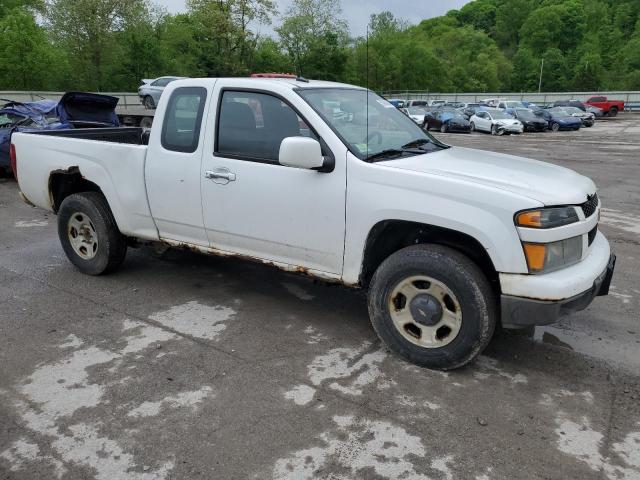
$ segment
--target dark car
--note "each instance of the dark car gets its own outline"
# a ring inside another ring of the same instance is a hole
[[[547,121],[543,117],[536,115],[533,110],[525,108],[517,108],[513,110],[512,115],[516,118],[522,122],[525,131],[534,132],[538,132],[545,131],[548,125]]]
[[[586,106],[583,102],[576,100],[561,100],[559,101],[555,101],[553,105],[553,107],[565,107],[569,106],[573,107],[578,108],[583,111],[586,111]]]
[[[484,110],[482,109],[488,108],[487,105],[482,104],[478,103],[468,103],[459,109],[464,116],[468,119],[479,111]]]
[[[578,118],[565,113],[561,110],[556,110],[552,109],[541,109],[540,113],[547,122],[549,129],[555,132],[562,130],[579,130],[582,126],[582,120]]]
[[[115,110],[119,98],[91,93],[77,92],[68,92],[58,102],[50,100],[42,100],[34,102],[23,102],[4,100],[8,102],[0,108],[0,169],[3,173],[9,169],[10,161],[10,139],[13,131],[48,130],[79,128],[116,127],[120,124]]]
[[[452,133],[467,133],[471,132],[470,123],[467,118],[458,111],[444,108],[445,109],[439,109],[433,112],[425,118],[425,126],[426,130],[434,128],[438,129],[443,133],[451,132]]]
[[[576,107],[570,106],[566,106],[562,107],[553,107],[549,110],[568,115],[581,119],[583,126],[588,127],[592,127],[595,122],[595,115],[582,110]]]

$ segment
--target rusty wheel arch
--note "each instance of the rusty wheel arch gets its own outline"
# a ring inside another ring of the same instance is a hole
[[[57,213],[64,199],[70,195],[83,192],[93,191],[102,193],[100,187],[94,183],[84,178],[77,166],[73,166],[65,170],[55,170],[51,172],[49,176],[48,187],[51,206],[54,212]]]

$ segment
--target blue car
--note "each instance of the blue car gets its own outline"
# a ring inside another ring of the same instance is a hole
[[[538,111],[533,111],[547,121],[548,127],[551,130],[555,132],[562,130],[579,130],[582,126],[582,120],[576,117],[547,109],[541,109]]]
[[[9,170],[10,164],[9,151],[12,131],[49,130],[79,128],[116,127],[120,124],[115,110],[119,98],[97,94],[78,92],[68,92],[58,102],[50,100],[41,100],[33,102],[20,102],[8,100],[2,100],[6,102],[0,109],[0,174],[5,173]]]

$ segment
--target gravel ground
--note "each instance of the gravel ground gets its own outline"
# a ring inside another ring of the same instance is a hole
[[[640,303],[640,117],[622,115],[578,132],[497,137],[482,134],[436,135],[448,143],[532,157],[570,167],[595,179],[604,207],[600,226],[619,258],[611,295],[552,326],[517,333],[499,332],[476,364],[455,372],[440,373],[413,367],[383,349],[369,325],[364,294],[245,262],[175,251],[159,255],[147,248],[130,250],[123,269],[115,274],[97,279],[74,271],[58,244],[55,216],[20,203],[14,181],[0,181],[0,479],[321,479],[325,480],[378,479],[588,479],[635,480],[640,478],[640,328],[637,311]]]

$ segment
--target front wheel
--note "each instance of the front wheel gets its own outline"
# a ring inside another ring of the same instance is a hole
[[[68,196],[62,203],[58,213],[58,234],[64,251],[68,258],[81,272],[91,275],[99,275],[116,270],[123,262],[126,254],[127,246],[126,237],[121,234],[105,198],[100,192],[84,192]]]
[[[560,129],[560,125],[558,123],[554,122],[553,122],[551,126],[551,130],[554,132],[558,132]]]
[[[460,367],[474,360],[488,344],[494,332],[496,320],[496,304],[489,282],[477,265],[458,251],[441,245],[423,244],[405,248],[393,254],[382,263],[375,273],[370,286],[368,298],[369,315],[376,333],[391,350],[411,362],[424,367],[447,370]]]

